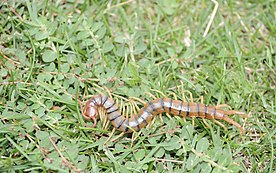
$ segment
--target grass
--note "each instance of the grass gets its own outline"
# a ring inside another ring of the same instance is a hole
[[[276,94],[276,60],[275,55],[276,39],[275,1],[218,1],[218,7],[213,20],[209,19],[216,5],[210,1],[170,1],[164,0],[152,2],[146,1],[31,1],[4,1],[0,3],[0,149],[0,172],[162,172],[275,172]],[[91,122],[85,122],[81,115],[81,105],[93,94],[111,92],[123,110],[125,116],[130,113],[134,103],[142,106],[135,98],[147,101],[160,96],[175,97],[192,101],[187,90],[192,93],[194,101],[200,102],[200,96],[204,97],[204,103],[209,105],[228,104],[234,109],[246,112],[250,117],[245,120],[237,116],[233,116],[234,120],[245,126],[246,134],[241,136],[236,128],[222,121],[229,130],[225,130],[211,120],[207,120],[210,127],[206,126],[200,118],[185,121],[179,117],[157,117],[152,125],[143,129],[140,133],[120,136],[120,131],[112,133],[112,124],[105,129],[103,121],[95,128],[90,128]],[[211,28],[206,30],[207,25],[211,22]]]

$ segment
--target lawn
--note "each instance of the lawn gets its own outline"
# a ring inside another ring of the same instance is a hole
[[[275,0],[243,1],[182,1],[174,0],[146,1],[138,0],[92,1],[86,0],[48,1],[9,1],[3,0],[0,4],[0,151],[0,172],[162,172],[173,172],[177,173],[188,172],[266,172],[271,173],[276,171],[276,134],[276,36]],[[100,93],[110,95],[118,104],[123,116],[130,117],[142,108],[145,102],[164,97],[210,105],[228,104],[234,110],[245,112],[249,118],[243,118],[237,115],[230,116],[245,128],[245,133],[241,135],[237,127],[219,119],[225,128],[210,120],[204,121],[200,118],[184,118],[165,113],[156,116],[148,126],[132,134],[124,134],[114,129],[111,123],[107,121],[105,111],[100,109],[100,116],[96,127],[92,127],[93,122],[85,120],[81,115],[85,103],[92,96]]]

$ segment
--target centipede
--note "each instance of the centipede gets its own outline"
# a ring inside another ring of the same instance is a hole
[[[87,120],[93,120],[93,128],[97,125],[98,110],[101,106],[106,112],[107,117],[114,127],[120,131],[127,133],[130,133],[134,131],[138,131],[148,125],[156,114],[166,113],[177,116],[180,116],[184,118],[189,117],[199,117],[203,119],[203,120],[208,119],[212,120],[221,126],[225,126],[218,120],[223,120],[228,123],[238,128],[241,134],[243,134],[244,130],[242,126],[238,123],[229,117],[228,115],[232,115],[236,114],[244,118],[248,116],[243,112],[232,110],[225,110],[221,109],[217,106],[208,106],[204,104],[198,103],[186,102],[179,100],[175,100],[168,98],[158,98],[151,101],[147,103],[144,107],[139,110],[137,115],[129,118],[124,117],[120,112],[120,111],[114,100],[106,95],[100,94],[94,95],[86,102],[82,112],[83,117]]]

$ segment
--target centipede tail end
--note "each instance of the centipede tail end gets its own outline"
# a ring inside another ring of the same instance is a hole
[[[239,129],[241,135],[242,134],[243,135],[244,134],[244,130],[240,124],[236,122],[232,119],[225,115],[223,118],[223,120],[235,126]]]

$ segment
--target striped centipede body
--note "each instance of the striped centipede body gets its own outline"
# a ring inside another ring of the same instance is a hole
[[[152,119],[154,115],[159,114],[165,112],[174,115],[185,117],[200,117],[204,119],[211,119],[220,125],[223,126],[218,120],[223,120],[237,127],[242,134],[244,131],[242,126],[226,115],[236,114],[246,117],[245,113],[233,110],[226,111],[218,108],[214,106],[209,106],[202,104],[185,102],[177,100],[173,100],[169,98],[159,98],[152,101],[145,105],[138,113],[137,117],[126,118],[121,114],[116,103],[112,99],[105,95],[100,94],[92,96],[86,104],[83,110],[83,115],[86,120],[93,119],[94,123],[93,127],[95,127],[97,122],[98,110],[99,107],[103,107],[106,111],[107,116],[113,125],[115,127],[119,130],[129,134],[133,130],[138,131],[142,128],[149,124]]]

